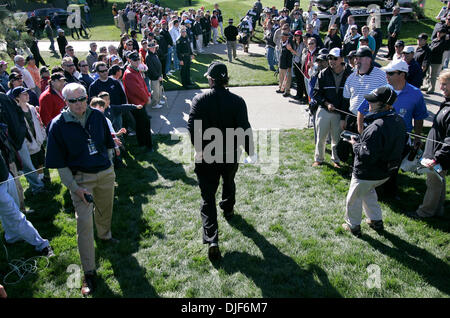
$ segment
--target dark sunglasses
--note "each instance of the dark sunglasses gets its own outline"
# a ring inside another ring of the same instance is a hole
[[[75,66],[75,64],[65,64],[66,67],[71,67]]]
[[[387,72],[385,73],[389,76],[393,76],[395,74],[399,74],[399,72],[395,71],[391,72]]]
[[[80,65],[80,67],[85,67],[89,65],[87,64],[82,64],[84,65]]]
[[[103,70],[98,70],[99,73],[104,73],[108,71],[107,69]]]
[[[68,102],[74,104],[77,102],[83,102],[87,100],[87,97],[85,96],[83,96],[78,98],[72,99],[67,99]]]
[[[332,56],[328,56],[327,59],[330,60],[334,60],[335,61],[339,59],[338,57]]]

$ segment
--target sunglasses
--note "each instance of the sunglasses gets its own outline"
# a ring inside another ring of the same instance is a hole
[[[339,59],[338,57],[330,56],[327,57],[328,60],[332,60],[335,61]]]
[[[87,64],[82,64],[84,65],[80,65],[80,67],[85,67],[89,65]]]
[[[389,76],[393,76],[395,74],[399,74],[399,72],[395,71],[391,72],[387,72],[385,73]]]
[[[71,99],[67,99],[68,102],[74,104],[77,102],[83,102],[87,100],[87,97],[86,96],[82,96],[82,97]]]
[[[108,71],[107,69],[103,70],[98,70],[99,73],[104,73]]]
[[[66,67],[71,67],[75,66],[75,64],[65,64]]]

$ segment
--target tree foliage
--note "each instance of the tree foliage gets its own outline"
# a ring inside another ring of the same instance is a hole
[[[0,42],[1,52],[0,54],[4,54],[5,48],[6,46],[6,51],[9,56],[14,56],[19,49],[25,50],[26,46],[23,40],[23,34],[26,34],[26,23],[27,17],[26,13],[14,13],[7,9],[6,6],[0,6]]]

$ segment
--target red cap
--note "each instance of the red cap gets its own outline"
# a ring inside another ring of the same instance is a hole
[[[164,24],[168,22],[166,20],[162,20],[161,23],[162,24]]]
[[[295,31],[294,35],[302,35],[302,31],[300,30],[296,30],[298,31]]]

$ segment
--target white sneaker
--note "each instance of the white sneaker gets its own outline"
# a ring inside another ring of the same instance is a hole
[[[154,106],[151,107],[154,109],[158,109],[164,107],[160,104],[158,104]]]
[[[162,100],[158,103],[161,104],[165,104],[165,102],[166,101]]]
[[[165,74],[169,75],[172,75],[174,71],[172,70],[171,70]]]

